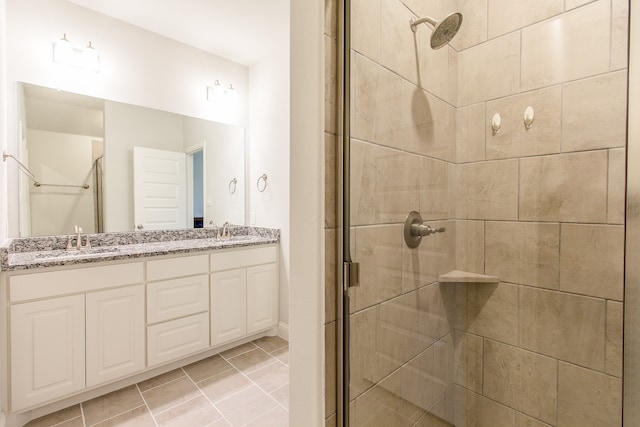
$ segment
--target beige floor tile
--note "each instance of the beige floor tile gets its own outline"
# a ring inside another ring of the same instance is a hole
[[[265,336],[252,342],[267,352],[271,352],[278,349],[288,346],[288,342],[280,337],[278,336]]]
[[[195,427],[201,427],[209,425],[211,422],[221,418],[220,414],[210,402],[203,396],[199,396],[194,398],[155,416],[156,421],[159,426],[182,427],[186,426]]]
[[[229,359],[229,363],[230,363],[239,370],[246,374],[266,366],[276,361],[277,360],[261,349],[257,349]]]
[[[220,356],[219,355],[215,355],[208,358],[183,367],[184,371],[192,378],[194,382],[198,382],[231,368],[231,365]]]
[[[82,404],[85,420],[87,426],[99,423],[115,416],[139,407],[145,404],[136,386],[134,385],[122,389],[88,401]]]
[[[221,413],[233,426],[242,425],[253,420],[279,405],[279,404],[256,386],[252,386],[216,404],[217,408]]]
[[[289,364],[289,346],[270,352],[272,353],[269,354],[275,357],[282,362],[288,366]]]
[[[95,425],[101,427],[155,427],[155,423],[151,415],[145,406],[144,405],[116,416],[100,423]],[[87,423],[87,427],[91,424]]]
[[[85,424],[82,417],[77,417],[70,420],[68,420],[58,424],[55,424],[55,427],[85,427]]]
[[[226,359],[233,357],[252,350],[256,349],[256,345],[254,343],[250,342],[249,342],[225,351],[219,354]]]
[[[252,384],[244,375],[234,368],[222,372],[212,377],[208,378],[196,384],[211,401],[215,403],[228,397],[248,387]]]
[[[76,405],[69,407],[31,421],[24,426],[26,427],[49,427],[82,416],[80,405]]]
[[[143,392],[144,399],[146,400],[147,404],[154,415],[158,414],[164,411],[193,398],[199,395],[200,391],[192,381],[188,378],[184,377],[147,391]]]
[[[289,423],[289,413],[285,410],[279,406],[247,424],[245,425],[248,427],[288,427]]]
[[[179,378],[186,375],[182,369],[177,369],[144,381],[137,384],[141,392],[145,391],[164,384]]]
[[[212,423],[207,425],[207,427],[231,427],[231,426],[224,418],[220,418]]]
[[[277,400],[284,408],[289,409],[289,383],[281,387],[270,392],[271,397]]]
[[[281,363],[276,362],[247,374],[250,379],[266,392],[270,392],[288,383],[289,381],[289,370],[287,366]]]

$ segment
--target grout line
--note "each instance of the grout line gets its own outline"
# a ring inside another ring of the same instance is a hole
[[[156,426],[158,426],[158,424],[153,413],[150,408],[145,398],[138,385],[139,384],[135,384],[136,388],[138,391],[144,403],[144,407],[145,406],[153,421]]]
[[[226,421],[230,426],[234,425],[226,418],[222,412],[210,398],[204,392],[192,378],[187,375],[187,376],[191,382],[195,385],[198,390],[213,407],[220,415],[222,419]],[[232,396],[237,394],[242,391],[247,389],[249,387],[245,388],[244,388],[236,393],[235,392]],[[226,398],[221,400],[220,401],[226,400]]]
[[[181,377],[170,380],[166,382],[150,388],[145,390],[144,392],[140,390],[139,386],[138,389],[141,394],[149,391],[154,390],[158,388],[174,382],[179,380],[183,378],[182,375]],[[188,375],[185,373],[183,369],[184,376]],[[138,384],[135,385],[138,386]],[[183,368],[178,368],[181,369]]]
[[[258,420],[264,416],[278,409],[278,406],[274,407],[269,409],[265,412],[246,422],[242,424],[242,426],[246,426]]]
[[[61,421],[58,423],[51,425],[51,427],[56,427],[78,418],[82,418],[82,413],[81,415],[65,420]],[[84,418],[83,421],[83,427],[84,425]]]
[[[114,419],[122,415],[130,412],[136,409],[140,408],[144,406],[145,407],[149,410],[148,408],[145,402],[145,404],[136,406],[125,411],[112,416],[89,426],[87,427],[95,426]],[[152,417],[153,418],[153,414],[150,414]],[[154,422],[155,424],[155,420],[154,418]]]
[[[82,402],[81,404],[80,402],[80,409],[82,418],[83,426],[83,427],[87,427],[84,411]]]

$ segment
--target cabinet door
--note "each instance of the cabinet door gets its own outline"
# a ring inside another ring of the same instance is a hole
[[[277,264],[266,264],[247,268],[247,333],[251,333],[261,331],[277,325],[279,317],[279,297]]]
[[[211,345],[223,343],[244,336],[246,332],[246,270],[243,268],[213,273],[211,276]]]
[[[143,285],[134,286],[86,294],[86,364],[87,386],[92,386],[142,370],[145,366],[145,340],[144,289]]]
[[[66,395],[85,388],[85,302],[84,295],[71,296],[21,304],[11,306],[11,408],[13,412]]]

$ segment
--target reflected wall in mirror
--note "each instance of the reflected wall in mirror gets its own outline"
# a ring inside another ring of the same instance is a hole
[[[20,175],[20,236],[39,236],[71,233],[77,223],[86,233],[160,229],[186,228],[219,225],[227,221],[233,224],[245,224],[245,212],[244,129],[238,127],[157,110],[74,94],[19,82],[18,89],[20,142],[18,155],[42,184],[53,184],[37,186],[25,175]],[[134,151],[156,152],[154,161],[134,162]],[[167,156],[181,160],[166,160]]]

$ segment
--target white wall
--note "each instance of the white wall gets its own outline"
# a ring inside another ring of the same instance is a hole
[[[109,101],[105,101],[104,109],[105,119],[105,150],[103,183],[104,181],[104,205],[105,231],[134,231],[133,166],[133,147],[136,146],[178,152],[183,152],[183,120],[181,115]]]
[[[7,100],[6,67],[7,63],[6,56],[6,21],[5,17],[6,7],[6,0],[0,0],[0,129],[7,129]],[[0,164],[0,244],[8,237],[7,207],[8,206],[7,193],[7,163],[3,161]],[[0,134],[0,151],[7,151],[7,132],[3,130]]]
[[[91,189],[44,186],[36,187],[30,184],[31,236],[44,236],[74,233],[74,224],[82,227],[85,233],[95,233],[94,215],[92,162],[92,142],[95,138],[88,136],[67,134],[29,129],[27,135],[29,150],[29,167],[41,183],[48,184],[82,185],[89,184]]]
[[[289,324],[289,198],[290,190],[289,149],[290,145],[289,118],[290,111],[289,102],[289,63],[289,49],[288,30],[282,36],[281,49],[259,63],[250,67],[250,87],[251,99],[250,110],[248,180],[249,198],[249,213],[250,223],[260,226],[274,227],[281,229],[280,298],[280,318],[283,323]],[[264,192],[257,191],[257,180],[262,174],[266,174],[268,185]]]

